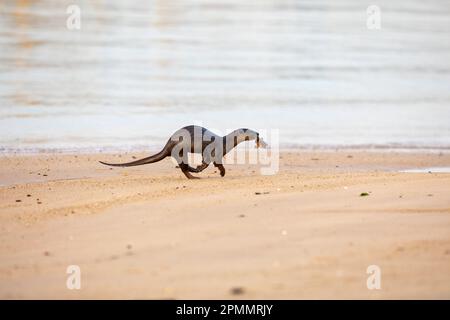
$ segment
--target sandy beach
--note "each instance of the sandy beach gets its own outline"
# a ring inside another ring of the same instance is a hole
[[[406,169],[450,166],[450,153],[372,152],[351,151],[313,151],[281,152],[279,173],[271,176],[261,176],[257,165],[228,165],[226,177],[221,178],[213,165],[200,175],[201,180],[187,180],[169,159],[150,165],[125,169],[102,166],[97,160],[124,162],[149,154],[66,154],[4,155],[0,156],[0,299],[106,298],[145,299],[256,299],[351,298],[365,299],[398,298],[450,299],[450,173],[408,173],[399,171]],[[66,286],[68,265],[78,265],[81,271],[81,290],[69,290]],[[379,266],[381,273],[381,290],[368,290],[366,269],[369,265]]]

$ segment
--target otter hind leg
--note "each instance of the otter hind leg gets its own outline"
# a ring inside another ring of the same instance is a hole
[[[188,171],[198,173],[206,169],[209,165],[209,163],[203,162],[201,162],[203,163],[195,168],[190,168],[189,166],[190,170]]]
[[[178,165],[179,166],[185,176],[189,179],[201,179],[198,177],[196,177],[190,174],[190,170],[192,172],[191,170],[195,170],[195,169],[186,164],[182,163]]]
[[[201,172],[207,168],[209,164],[208,163],[204,163],[200,165],[194,168],[193,168],[189,165],[187,163],[186,167],[186,170],[190,172],[197,173]]]

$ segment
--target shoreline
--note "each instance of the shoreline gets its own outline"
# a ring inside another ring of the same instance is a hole
[[[352,145],[348,146],[344,145],[319,145],[315,146],[301,146],[289,147],[283,146],[278,149],[280,153],[287,152],[361,152],[384,153],[393,153],[397,152],[404,153],[450,153],[450,146],[434,147],[415,146],[409,145],[405,146],[387,145]],[[32,148],[14,148],[0,147],[0,156],[28,155],[63,154],[109,154],[121,152],[129,153],[133,152],[137,153],[148,152],[158,152],[163,147],[163,143],[159,146],[155,145],[145,146],[121,146],[107,147],[103,146],[95,147],[67,147],[44,148],[40,147]],[[249,150],[253,149],[252,145]]]

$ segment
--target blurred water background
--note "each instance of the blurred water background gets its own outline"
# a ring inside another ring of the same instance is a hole
[[[331,148],[338,147],[428,149],[450,149],[450,0],[418,1],[313,0],[305,1],[281,0],[241,1],[190,0],[130,1],[0,0],[0,152],[43,150],[141,148],[162,146],[173,131],[187,124],[200,124],[221,133],[241,126],[256,129],[279,129],[279,143],[284,148],[306,147]],[[68,30],[66,8],[73,3],[81,8],[81,30]],[[381,10],[381,30],[367,29],[367,7],[375,3]]]

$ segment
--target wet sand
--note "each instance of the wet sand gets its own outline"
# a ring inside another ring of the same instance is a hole
[[[212,166],[200,175],[202,180],[187,180],[169,159],[147,166],[113,169],[98,164],[98,160],[124,162],[145,154],[65,154],[15,155],[0,156],[0,299],[100,298],[247,299],[358,298],[362,299],[399,298],[450,298],[450,173],[406,173],[399,170],[450,166],[450,154],[346,151],[312,152],[282,152],[279,174],[261,177],[258,165],[228,165],[226,177],[221,178]],[[81,267],[81,290],[69,290],[66,286],[68,264]],[[371,264],[381,268],[381,290],[368,290],[366,269]]]

